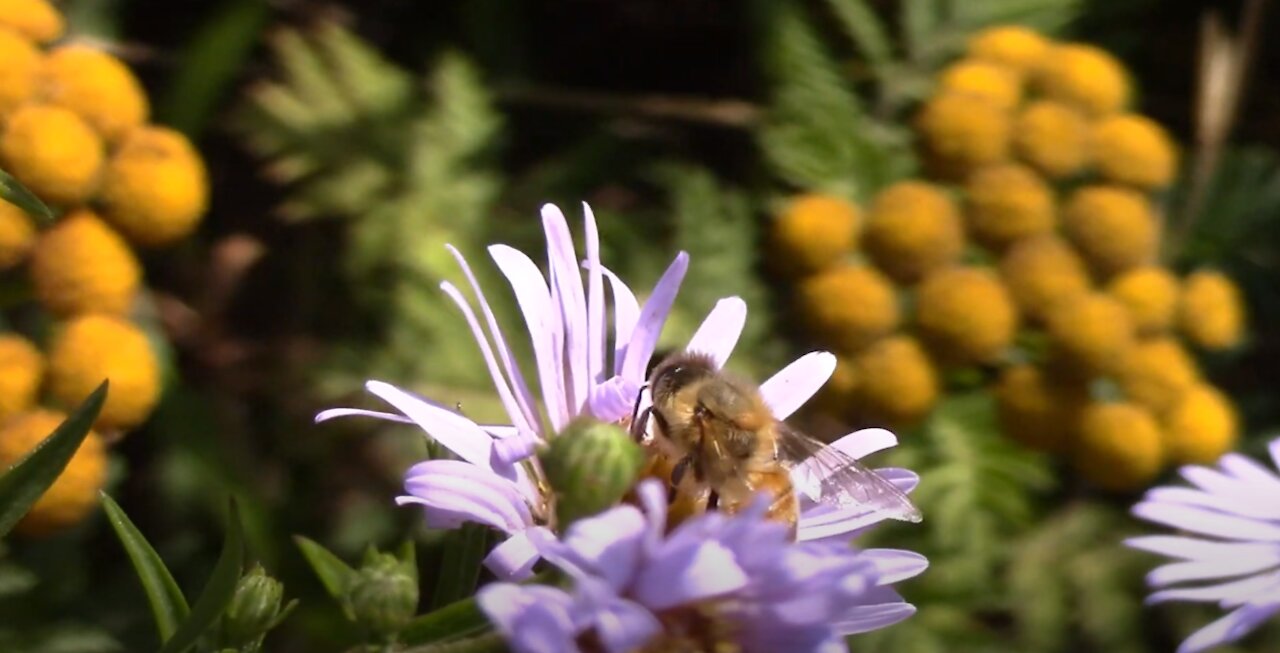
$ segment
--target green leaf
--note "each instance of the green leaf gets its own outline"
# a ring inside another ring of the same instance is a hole
[[[104,381],[67,419],[22,460],[17,463],[0,477],[0,538],[7,534],[56,480],[80,446],[97,417],[106,398],[108,383]]]
[[[135,569],[149,602],[161,641],[167,641],[172,637],[178,626],[189,614],[188,604],[172,575],[154,549],[113,499],[103,492],[101,499],[105,511]]]
[[[884,25],[869,5],[863,0],[828,0],[829,5],[844,29],[855,43],[866,60],[880,75],[884,66],[892,62],[893,56],[890,41]]]
[[[33,193],[4,170],[0,170],[0,198],[20,208],[44,224],[51,224],[54,220],[54,215],[50,208],[46,205]]]
[[[472,523],[466,523],[452,531],[445,537],[439,571],[430,606],[439,607],[455,602],[471,595],[474,591],[478,582],[482,562],[488,550],[489,531],[487,527]]]
[[[303,536],[295,536],[294,540],[330,596],[341,603],[347,588],[355,574],[355,570],[320,544]]]
[[[244,549],[242,526],[235,500],[229,502],[227,533],[219,559],[199,598],[195,602],[190,614],[174,635],[162,647],[160,653],[182,653],[195,644],[198,638],[214,625],[232,598],[242,572]]]
[[[489,623],[486,617],[479,609],[473,597],[468,597],[437,609],[414,619],[400,634],[400,640],[407,645],[422,645],[472,634],[488,627]]]

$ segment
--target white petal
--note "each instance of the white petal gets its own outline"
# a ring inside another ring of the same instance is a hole
[[[1280,541],[1280,525],[1239,517],[1231,516],[1208,510],[1186,506],[1144,501],[1134,506],[1132,511],[1134,515],[1147,520],[1205,535],[1248,541]]]
[[[741,298],[729,297],[718,301],[686,346],[687,351],[707,354],[714,360],[717,367],[723,367],[738,341],[744,327],[747,314],[747,306]]]
[[[380,381],[367,381],[366,388],[372,393],[393,405],[426,431],[436,441],[468,462],[485,469],[491,469],[492,439],[475,423],[457,414],[433,405],[399,388]]]
[[[588,361],[588,369],[592,384],[604,381],[605,347],[606,343],[605,306],[602,273],[600,263],[600,250],[598,229],[594,214],[589,205],[584,202],[583,207],[588,279],[587,297]]]
[[[570,418],[563,378],[562,343],[557,344],[557,332],[561,328],[559,312],[553,308],[548,288],[540,270],[524,253],[504,245],[494,245],[489,248],[490,255],[511,286],[528,328],[538,372],[540,388],[552,428],[557,432],[565,427]]]
[[[1256,573],[1276,566],[1274,556],[1269,557],[1250,557],[1169,563],[1153,569],[1146,577],[1148,584],[1154,587],[1161,587],[1171,584],[1185,581],[1224,578]]]
[[[386,412],[349,408],[337,408],[322,411],[315,416],[314,421],[320,423],[331,419],[350,416],[356,416],[371,417],[383,420],[411,424],[415,422],[404,416]]]
[[[578,415],[588,398],[590,374],[588,368],[588,331],[586,302],[573,241],[564,215],[556,205],[548,204],[542,207],[542,217],[548,243],[548,257],[550,277],[553,290],[553,300],[558,297],[559,305],[553,305],[553,309],[559,309],[564,327],[565,365],[562,372],[566,375],[570,415]]]
[[[826,382],[834,371],[836,364],[835,356],[827,352],[811,352],[796,360],[760,385],[761,394],[778,420],[786,419],[813,396]]]

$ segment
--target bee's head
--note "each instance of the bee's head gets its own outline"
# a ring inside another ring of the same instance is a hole
[[[716,365],[709,355],[695,353],[681,352],[667,357],[654,369],[650,377],[649,386],[655,405],[664,405],[673,395],[697,380],[716,375],[717,370]]]

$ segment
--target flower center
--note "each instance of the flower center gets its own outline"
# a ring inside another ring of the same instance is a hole
[[[714,603],[705,603],[671,610],[657,615],[664,627],[663,632],[632,653],[740,653],[743,649],[735,640],[736,625],[732,621],[719,616]]]

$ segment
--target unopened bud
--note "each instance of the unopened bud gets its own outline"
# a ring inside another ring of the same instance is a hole
[[[223,625],[224,645],[242,651],[256,651],[265,635],[275,624],[280,615],[283,595],[283,584],[267,575],[260,564],[240,579],[230,602],[223,615]]]
[[[578,419],[571,423],[559,434],[552,439],[549,445],[540,455],[540,460],[555,496],[557,524],[562,528],[575,520],[596,514],[617,504],[634,485],[644,461],[644,451],[624,430],[617,426],[588,419]]]
[[[416,613],[419,597],[418,580],[412,564],[403,563],[394,556],[386,553],[374,553],[366,558],[365,562],[352,578],[346,593],[346,600],[357,623],[373,634],[387,641],[392,640],[412,619]]]

